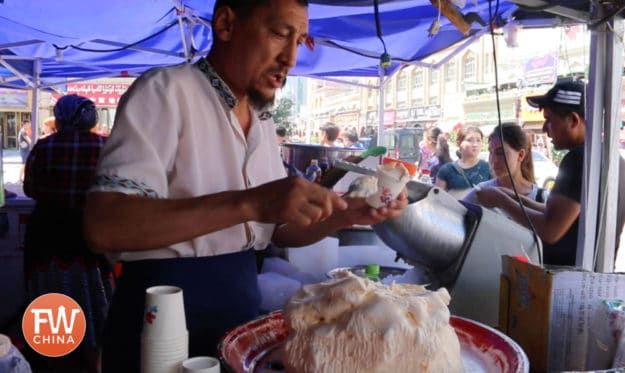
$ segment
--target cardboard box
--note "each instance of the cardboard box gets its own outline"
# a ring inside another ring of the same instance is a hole
[[[516,341],[524,350],[528,356],[532,370],[537,372],[570,371],[578,371],[603,369],[594,365],[599,347],[593,342],[591,326],[602,308],[601,299],[625,299],[625,275],[612,273],[594,273],[567,267],[558,267],[546,268],[523,262],[508,256],[503,256],[500,295],[499,326],[501,330]]]

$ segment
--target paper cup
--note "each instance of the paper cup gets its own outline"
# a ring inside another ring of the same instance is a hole
[[[388,165],[379,166],[376,173],[378,190],[366,197],[367,203],[374,208],[378,208],[387,206],[394,200],[395,200],[410,179],[409,173],[404,166],[398,164],[396,168]]]
[[[141,373],[180,373],[180,367],[182,362],[188,358],[188,333],[175,337],[164,338],[156,339],[142,338],[141,343]]]
[[[203,356],[198,357],[194,357],[183,361],[182,366],[182,373],[220,373],[220,363],[218,359],[213,357]]]
[[[142,339],[154,339],[173,338],[187,333],[185,314],[182,289],[172,286],[156,286],[146,289],[146,295],[143,324]]]

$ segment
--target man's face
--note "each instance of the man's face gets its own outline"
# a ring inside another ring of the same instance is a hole
[[[570,114],[564,117],[560,116],[547,106],[543,110],[543,115],[545,119],[543,126],[543,130],[551,139],[553,145],[556,150],[569,149],[569,131],[571,116]]]
[[[258,7],[251,16],[245,19],[239,19],[235,22],[232,37],[228,44],[228,52],[231,59],[230,64],[229,84],[236,96],[247,95],[255,107],[262,108],[274,102],[276,90],[282,87],[290,69],[295,66],[298,46],[305,42],[308,35],[308,17],[307,8],[293,0],[273,0],[271,5]]]

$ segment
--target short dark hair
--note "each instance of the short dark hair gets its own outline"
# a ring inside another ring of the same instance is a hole
[[[279,126],[277,127],[276,128],[276,135],[278,136],[285,137],[287,133],[287,131],[285,127]]]
[[[217,9],[221,7],[226,6],[230,7],[235,13],[243,18],[249,17],[253,12],[257,8],[261,6],[267,6],[271,5],[272,0],[216,0],[213,13],[214,14]],[[299,4],[304,6],[308,6],[308,0],[296,0]]]
[[[340,130],[340,129],[336,124],[329,122],[327,122],[322,128],[321,126],[321,130],[326,133],[327,138],[329,141],[333,141],[337,140]]]
[[[348,131],[346,135],[347,138],[350,142],[355,143],[359,141],[359,139],[358,134],[354,131]]]

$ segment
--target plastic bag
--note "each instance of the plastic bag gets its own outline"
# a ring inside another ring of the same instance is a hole
[[[612,368],[618,368],[625,367],[625,301],[621,300],[608,300],[610,301],[605,301],[608,308],[609,325],[614,337],[616,344]]]
[[[600,302],[600,306],[593,315],[589,331],[589,335],[588,353],[586,363],[586,370],[608,369],[625,366],[625,332],[625,301],[618,299],[605,299]]]

